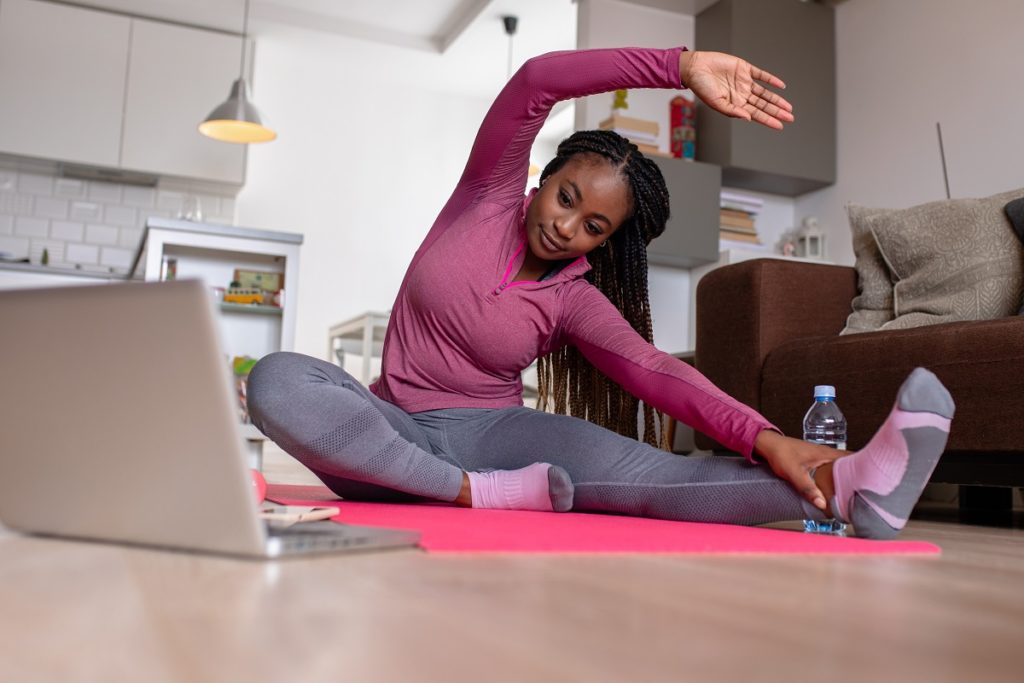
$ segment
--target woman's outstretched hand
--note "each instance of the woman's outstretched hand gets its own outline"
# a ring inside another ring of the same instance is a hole
[[[779,88],[785,88],[785,84],[777,77],[737,57],[725,53],[697,51],[683,51],[680,56],[680,78],[683,85],[691,89],[698,98],[715,110],[728,116],[754,121],[774,129],[783,129],[783,124],[794,121],[791,104],[779,95],[767,89],[764,84]]]

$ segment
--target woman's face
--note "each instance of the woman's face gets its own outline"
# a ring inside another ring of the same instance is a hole
[[[536,194],[526,213],[526,230],[528,243],[533,254],[542,260],[555,261],[576,258],[600,246],[614,233],[629,216],[632,209],[628,183],[606,159],[593,155],[576,155],[568,160],[561,169],[547,178]]]

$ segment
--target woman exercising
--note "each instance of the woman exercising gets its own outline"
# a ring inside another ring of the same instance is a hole
[[[610,131],[581,131],[564,140],[540,176],[540,188],[525,195],[531,145],[553,105],[561,100],[626,88],[687,88],[717,112],[777,129],[794,120],[790,103],[766,86],[785,88],[782,80],[736,57],[719,53],[627,48],[552,53],[528,60],[506,85],[484,119],[460,181],[413,258],[397,296],[385,339],[381,378],[368,389],[334,364],[294,353],[274,353],[262,359],[249,374],[248,407],[256,426],[344,498],[371,500],[436,500],[487,508],[611,512],[679,520],[743,524],[834,517],[853,524],[861,537],[890,538],[901,530],[945,446],[954,407],[948,393],[931,372],[918,368],[903,384],[888,418],[866,448],[851,455],[785,436],[757,412],[726,395],[692,367],[653,347],[645,247],[664,230],[669,212],[668,191],[658,167],[626,139]],[[655,408],[709,435],[745,458],[685,458],[656,448]],[[555,413],[523,407],[521,372],[538,358],[540,403]]]

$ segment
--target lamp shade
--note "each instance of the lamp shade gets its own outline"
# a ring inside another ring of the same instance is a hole
[[[243,144],[273,141],[277,136],[276,132],[263,125],[260,114],[254,105],[249,102],[247,96],[247,87],[244,78],[238,78],[232,85],[228,99],[216,107],[198,127],[199,132],[211,138],[226,142]]]

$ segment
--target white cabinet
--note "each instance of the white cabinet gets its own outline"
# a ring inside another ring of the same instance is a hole
[[[39,158],[116,167],[119,161],[123,106],[131,19],[119,15],[29,0],[0,0],[0,151]]]
[[[150,21],[134,19],[132,23],[131,47],[125,104],[125,118],[120,165],[126,169],[152,173],[213,180],[241,185],[245,179],[246,146],[224,143],[203,136],[196,129],[214,107],[225,99],[234,80],[238,78],[242,41],[239,37]]]
[[[220,339],[226,363],[235,356],[261,357],[274,351],[294,349],[294,344],[300,249],[303,239],[301,234],[159,218],[149,218],[129,276],[133,277],[141,266],[146,280],[162,280],[165,259],[175,260],[175,279],[198,278],[209,287],[219,312]],[[215,288],[226,288],[233,278],[235,269],[242,269],[282,273],[284,290],[280,306],[225,304],[216,295]],[[266,438],[252,424],[244,423],[241,430],[249,446],[250,467],[262,468],[262,448]]]
[[[258,358],[277,350],[293,350],[294,344],[300,249],[304,237],[300,234],[159,218],[149,218],[129,278],[142,266],[145,280],[161,280],[165,259],[175,260],[176,279],[199,278],[211,288],[227,288],[234,276],[235,269],[241,269],[281,273],[284,277],[284,292],[280,306],[235,305],[218,302],[224,353],[230,356],[247,356]],[[145,252],[145,263],[141,258]]]
[[[0,153],[238,185],[245,183],[246,146],[213,141],[199,134],[197,126],[215,106],[224,100],[238,73],[243,40],[239,36],[34,0],[0,0]]]

